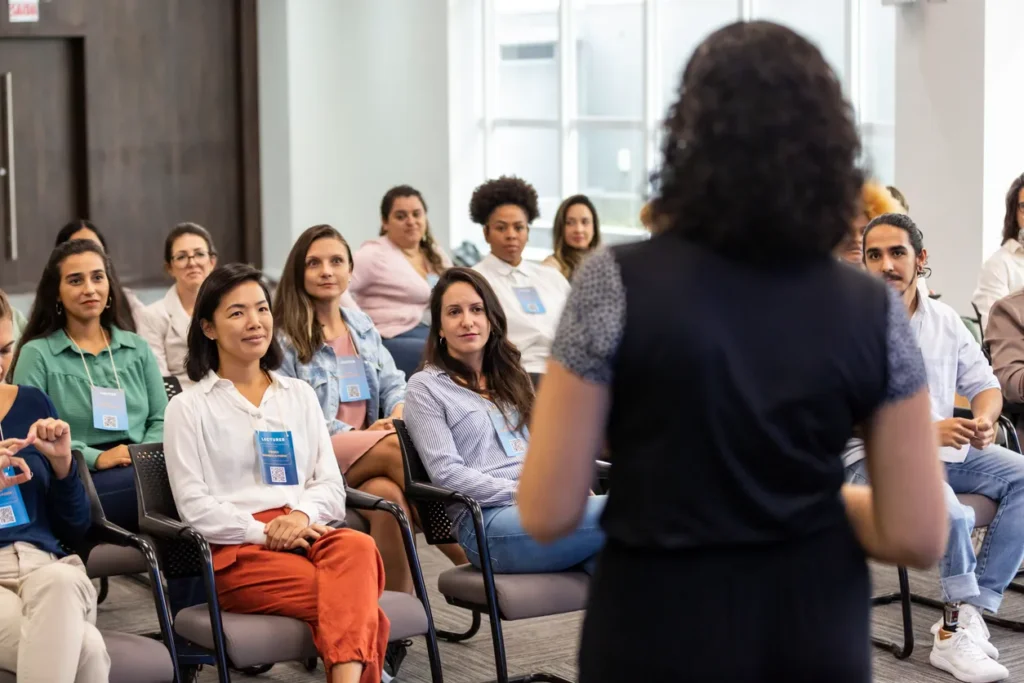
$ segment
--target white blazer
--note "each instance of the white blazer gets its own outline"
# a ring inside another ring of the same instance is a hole
[[[162,299],[146,307],[139,325],[139,333],[150,346],[156,358],[162,375],[176,377],[184,387],[192,385],[185,371],[185,363],[187,355],[187,338],[191,317],[184,309],[178,296],[175,286],[172,286]]]

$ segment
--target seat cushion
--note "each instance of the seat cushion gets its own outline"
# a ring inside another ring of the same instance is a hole
[[[267,614],[233,614],[229,612],[221,612],[221,621],[224,625],[224,641],[232,664],[239,669],[260,664],[272,664],[306,659],[317,656],[316,647],[313,643],[313,635],[304,621]],[[209,650],[213,650],[213,633],[210,629],[210,614],[205,603],[182,609],[174,620],[174,629],[177,634]]]
[[[391,591],[384,591],[379,603],[389,620],[391,625],[389,640],[394,641],[420,635],[427,633],[427,617],[422,603],[415,596],[404,593]]]
[[[137,548],[127,547],[104,543],[98,545],[91,550],[86,566],[89,577],[94,578],[129,574],[144,573],[148,571],[148,567],[144,557]]]
[[[558,573],[523,574],[494,574],[499,611],[503,619],[514,620],[565,613],[584,609],[589,585],[589,576],[581,572],[562,572]],[[443,572],[438,578],[438,590],[446,597],[477,606],[482,610],[487,610],[483,574],[471,565],[463,565]]]
[[[996,502],[989,498],[978,494],[957,494],[957,498],[961,504],[973,508],[975,515],[975,528],[987,527],[993,520],[996,514],[998,506]]]
[[[110,631],[102,631],[111,662],[110,683],[172,683],[174,679],[174,670],[169,651],[164,644],[154,639],[126,633]]]

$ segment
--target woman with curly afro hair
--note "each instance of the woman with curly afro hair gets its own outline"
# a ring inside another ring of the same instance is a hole
[[[662,166],[655,179],[654,213],[666,223],[648,240],[597,251],[577,271],[532,413],[530,442],[516,493],[522,527],[542,544],[571,536],[590,506],[595,456],[606,443],[613,456],[611,490],[600,522],[607,538],[591,580],[579,659],[579,682],[692,681],[867,683],[870,679],[870,583],[866,555],[894,563],[926,568],[941,558],[946,538],[946,511],[923,362],[903,305],[880,280],[838,261],[832,252],[848,235],[863,180],[855,166],[861,143],[839,80],[815,45],[786,27],[760,21],[728,25],[709,36],[691,57],[665,124]],[[844,485],[841,451],[857,425],[864,425],[873,487]],[[680,624],[698,625],[680,641]]]
[[[521,353],[521,365],[536,380],[544,373],[557,325],[570,289],[569,283],[559,271],[523,259],[522,254],[528,240],[530,224],[539,216],[537,192],[532,185],[515,176],[504,176],[484,183],[475,190],[470,201],[470,215],[473,221],[483,226],[484,236],[491,249],[490,254],[474,267],[489,282],[508,320],[507,338]]]

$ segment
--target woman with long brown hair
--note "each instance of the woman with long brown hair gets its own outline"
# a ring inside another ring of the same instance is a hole
[[[351,293],[362,310],[368,314],[381,334],[399,369],[409,377],[419,364],[429,323],[428,310],[431,288],[445,269],[452,265],[447,255],[438,247],[430,231],[426,203],[419,191],[407,184],[390,188],[382,199],[380,209],[381,222],[380,237],[363,244],[356,253],[358,265],[352,273]]]
[[[1024,239],[1021,234],[1024,229],[1024,173],[1013,180],[1005,198],[1005,211],[1000,248],[985,262],[980,271],[977,286],[972,298],[972,303],[979,313],[983,329],[987,324],[988,313],[996,301],[1010,294],[1024,288]]]
[[[352,270],[352,255],[348,244],[339,232],[329,225],[316,225],[303,232],[289,253],[276,294],[273,311],[284,353],[280,373],[305,381],[313,387],[328,427],[335,457],[350,486],[400,504],[412,516],[402,492],[404,477],[401,452],[391,420],[402,417],[406,383],[367,314],[340,306],[341,296],[347,290]],[[413,587],[399,527],[391,515],[370,512],[371,534],[377,543],[385,563],[388,590],[411,592]]]
[[[425,350],[425,366],[411,378],[407,389],[405,421],[432,481],[474,498],[482,507],[493,570],[500,573],[558,572],[579,566],[591,573],[594,559],[605,539],[597,524],[605,503],[605,496],[591,496],[574,532],[555,543],[542,545],[523,532],[515,497],[529,437],[528,425],[532,416],[533,384],[520,363],[520,353],[508,339],[506,315],[485,277],[470,269],[451,268],[442,276],[431,297],[431,327]],[[474,566],[481,566],[472,517],[464,513],[453,523],[459,543]]]
[[[597,248],[601,242],[599,218],[596,209],[590,199],[586,195],[578,194],[565,199],[557,210],[553,223],[554,253],[546,258],[541,264],[555,268],[570,282],[574,274],[585,258]]]

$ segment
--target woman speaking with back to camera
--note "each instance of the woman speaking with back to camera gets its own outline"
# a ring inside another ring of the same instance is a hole
[[[580,682],[635,682],[639,670],[647,680],[867,683],[870,679],[868,556],[913,567],[931,566],[944,552],[946,517],[923,364],[901,304],[881,282],[836,261],[831,252],[846,238],[861,184],[858,134],[840,83],[816,47],[789,29],[765,22],[731,24],[706,38],[690,60],[668,117],[654,212],[668,223],[653,239],[597,252],[577,272],[539,393],[518,498],[524,529],[544,542],[573,532],[587,505],[595,458],[606,441],[615,457],[602,525],[607,537],[594,574],[581,642]],[[873,488],[844,485],[840,453],[855,425],[865,425]],[[679,624],[700,624],[687,649],[679,651]]]

